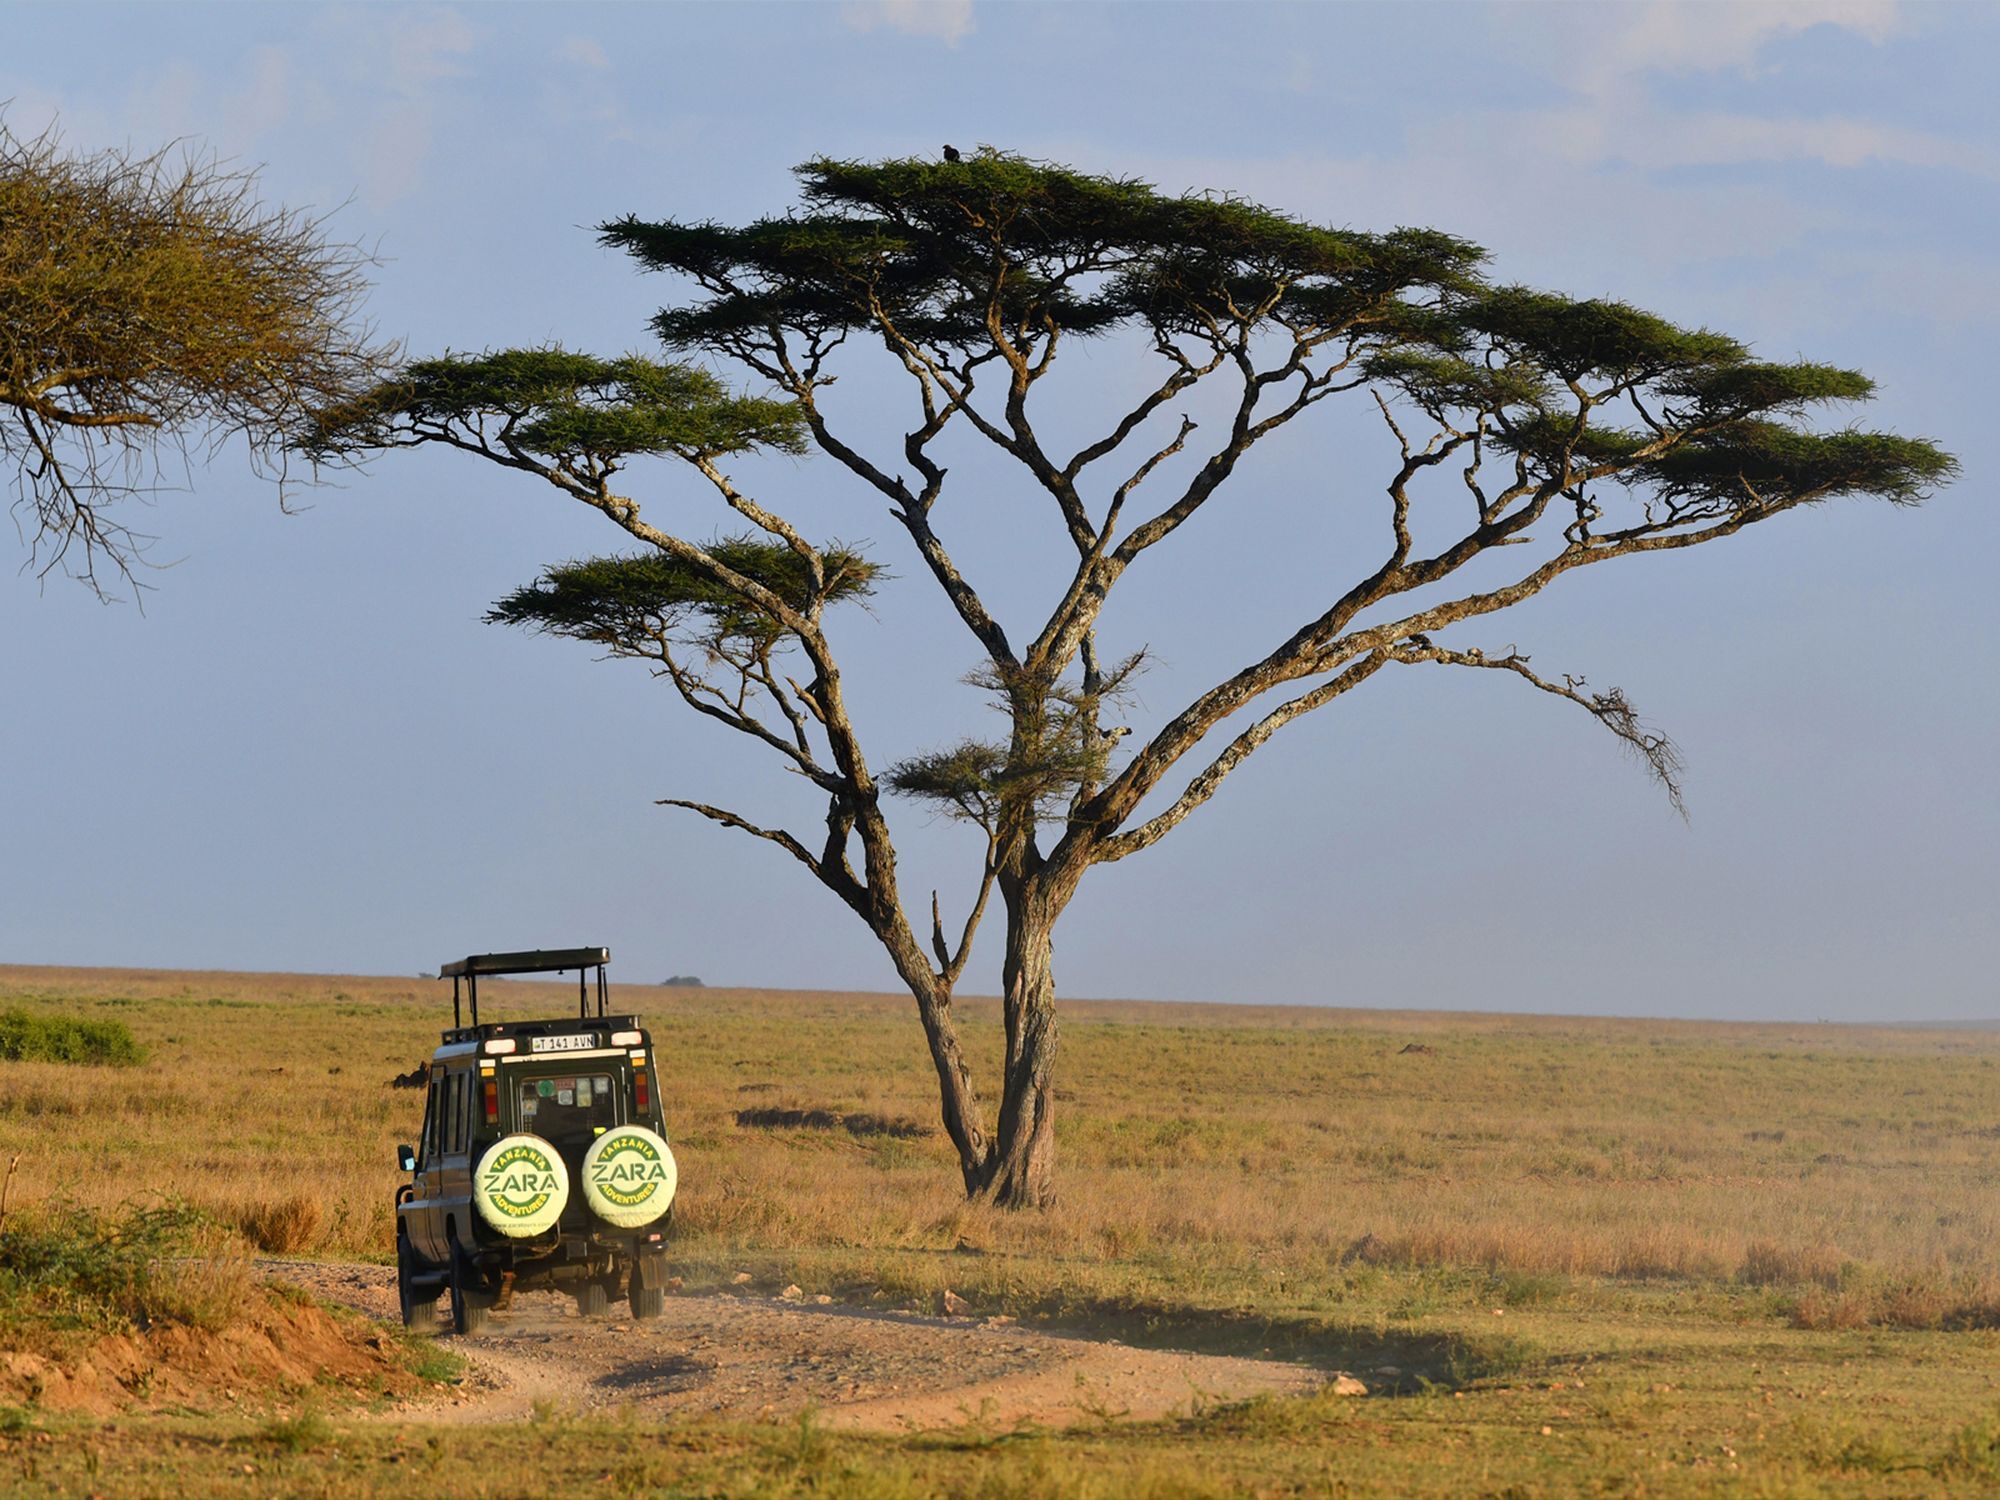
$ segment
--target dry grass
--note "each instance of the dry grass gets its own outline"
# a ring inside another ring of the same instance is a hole
[[[923,1295],[950,1283],[1017,1299],[1057,1296],[1228,1306],[1286,1296],[1317,1307],[1438,1270],[1483,1277],[1691,1283],[1777,1298],[1801,1326],[1989,1327],[2000,1304],[2000,1201],[1989,1188],[2000,1115],[2000,1034],[1965,1032],[1096,1003],[1067,1007],[1058,1104],[1063,1201],[1047,1215],[999,1215],[962,1202],[946,1145],[936,1133],[848,1126],[933,1119],[929,1064],[907,1004],[884,996],[620,987],[613,1005],[648,1017],[659,1045],[665,1107],[683,1169],[677,1240],[692,1269],[768,1261]],[[13,1062],[0,1067],[0,1152],[23,1154],[18,1193],[110,1203],[143,1188],[170,1188],[203,1205],[263,1250],[387,1256],[396,1144],[415,1136],[423,1095],[386,1084],[426,1055],[449,1016],[449,992],[433,982],[329,977],[0,969],[0,1002],[126,1023],[151,1056],[135,1070]],[[561,1013],[574,990],[517,983],[486,992],[494,1014]],[[991,1003],[962,1002],[981,1069],[998,1066]]]
[[[318,1197],[308,1192],[295,1192],[275,1201],[254,1201],[243,1206],[239,1212],[238,1223],[245,1238],[259,1249],[273,1254],[294,1255],[311,1250],[318,1244],[326,1214]]]

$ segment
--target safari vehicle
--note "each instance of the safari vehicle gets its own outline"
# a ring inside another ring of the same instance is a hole
[[[516,1289],[557,1288],[571,1292],[584,1316],[603,1317],[614,1298],[627,1297],[635,1319],[663,1312],[666,1277],[663,1241],[678,1180],[654,1084],[657,1075],[650,1037],[635,1017],[606,1015],[608,948],[480,954],[443,966],[439,977],[452,979],[454,1023],[431,1058],[422,1135],[417,1145],[399,1147],[399,1165],[413,1176],[395,1197],[398,1281],[403,1322],[412,1328],[434,1325],[440,1295],[450,1291],[454,1329],[475,1334]],[[571,971],[578,972],[577,1016],[543,1020],[481,1021],[480,979]]]

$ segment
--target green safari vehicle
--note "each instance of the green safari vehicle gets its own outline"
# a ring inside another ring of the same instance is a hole
[[[677,1184],[677,1167],[666,1138],[651,1038],[635,1017],[606,1015],[608,948],[478,954],[443,966],[439,977],[453,980],[454,1023],[431,1058],[423,1127],[418,1144],[399,1147],[399,1164],[412,1178],[397,1191],[395,1211],[399,1298],[406,1327],[433,1327],[442,1295],[449,1291],[453,1329],[476,1334],[516,1290],[555,1288],[570,1292],[585,1317],[606,1316],[614,1299],[628,1299],[634,1319],[662,1313],[666,1286],[665,1239]],[[569,972],[578,973],[578,1013],[558,1019],[482,1022],[478,1008],[481,977]]]

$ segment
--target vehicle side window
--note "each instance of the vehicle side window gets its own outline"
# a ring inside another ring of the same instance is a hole
[[[420,1169],[428,1166],[435,1156],[437,1148],[436,1135],[441,1085],[434,1074],[427,1092],[424,1120],[418,1140],[418,1164]]]
[[[445,1151],[447,1155],[456,1155],[464,1149],[462,1111],[464,1075],[455,1071],[450,1077],[449,1084],[450,1091],[446,1099],[445,1140]]]

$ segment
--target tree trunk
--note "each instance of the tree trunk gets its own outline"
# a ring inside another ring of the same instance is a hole
[[[973,1087],[951,1018],[950,997],[933,991],[918,996],[920,1014],[939,1082],[942,1123],[958,1155],[968,1197],[976,1195],[982,1186],[993,1145],[986,1132],[984,1112]]]
[[[1054,1201],[1055,1152],[1053,1071],[1059,1039],[1052,968],[1052,930],[1058,909],[1037,881],[1022,883],[1002,877],[1007,920],[1006,947],[1003,971],[1007,1052],[998,1124],[983,1176],[973,1194],[1009,1208],[1044,1208]]]

